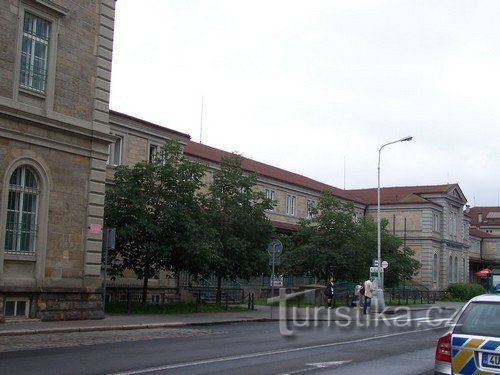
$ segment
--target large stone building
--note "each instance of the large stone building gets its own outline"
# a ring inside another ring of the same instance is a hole
[[[477,272],[489,266],[493,266],[500,265],[500,207],[475,207],[471,208],[467,207],[466,212],[471,220],[471,227],[470,231],[471,247],[469,252],[471,269],[470,279],[477,282],[479,279],[476,275]]]
[[[35,317],[47,320],[58,319],[102,318],[101,288],[102,284],[101,251],[104,200],[106,185],[113,184],[113,166],[149,160],[168,139],[175,139],[185,146],[185,155],[208,164],[206,182],[211,182],[211,173],[219,167],[220,160],[227,152],[190,141],[189,135],[109,110],[109,95],[113,42],[114,0],[0,0],[0,315],[0,321],[7,317]],[[470,280],[469,274],[484,262],[499,262],[499,228],[487,225],[479,216],[491,221],[496,214],[484,210],[476,215],[474,209],[464,214],[466,200],[457,184],[434,186],[382,188],[382,217],[388,220],[390,229],[416,251],[416,258],[423,264],[415,282],[423,288],[443,289],[451,282]],[[318,201],[321,191],[329,190],[340,199],[353,202],[357,218],[376,215],[376,189],[343,190],[270,165],[244,158],[243,169],[259,174],[258,187],[278,204],[268,215],[279,232],[295,232],[299,218],[308,217],[310,207]],[[172,288],[179,285],[165,272],[149,283],[152,288]]]
[[[114,0],[0,0],[0,243],[0,320],[7,316],[38,317],[42,319],[75,319],[103,317],[100,291],[101,283],[101,236],[108,146],[116,139],[110,134],[109,119],[109,97],[114,21]]]

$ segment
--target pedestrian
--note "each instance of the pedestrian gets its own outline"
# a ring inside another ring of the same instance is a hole
[[[371,309],[371,300],[373,296],[373,292],[375,291],[372,283],[374,279],[372,276],[371,278],[365,281],[364,284],[364,297],[363,314],[367,314],[367,310]]]
[[[332,276],[331,275],[329,281],[326,286],[324,293],[327,299],[327,304],[329,309],[332,308],[332,304],[334,293],[334,285],[335,287],[334,281],[334,277]]]
[[[362,301],[364,297],[361,291],[363,283],[362,281],[358,281],[357,285],[356,283],[353,299],[353,307],[361,308],[363,305],[363,301]]]

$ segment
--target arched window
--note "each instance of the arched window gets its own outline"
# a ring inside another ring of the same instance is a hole
[[[454,282],[458,282],[458,260],[457,256],[455,256],[454,261],[453,271],[454,273]]]
[[[35,247],[37,231],[38,200],[40,192],[38,179],[35,174],[29,167],[21,166],[14,170],[9,181],[9,185],[7,211],[7,218],[5,238],[5,247],[6,253],[25,255],[31,255],[35,253]]]
[[[438,280],[438,258],[437,254],[434,254],[433,259],[433,282],[437,282]]]
[[[451,284],[453,281],[453,258],[450,254],[450,259],[448,263],[448,279],[450,282]]]

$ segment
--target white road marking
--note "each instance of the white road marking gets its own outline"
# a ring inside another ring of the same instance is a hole
[[[266,356],[282,354],[321,348],[325,348],[350,344],[365,342],[385,338],[404,335],[419,332],[424,332],[439,329],[442,327],[433,327],[431,328],[419,329],[410,331],[400,332],[359,339],[345,341],[326,344],[322,344],[295,348],[276,350],[238,355],[208,359],[182,363],[160,366],[115,373],[111,375],[129,375],[142,374],[159,371],[186,367],[203,365],[207,364],[230,361]]]
[[[330,367],[343,365],[343,364],[352,362],[352,360],[346,360],[342,361],[333,361],[329,362],[311,363],[307,363],[306,365],[315,367],[320,368],[326,368]]]

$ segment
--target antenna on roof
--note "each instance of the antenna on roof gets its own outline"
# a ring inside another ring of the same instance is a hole
[[[200,135],[199,142],[201,145],[202,141],[202,137],[203,121],[203,101],[204,97],[202,95],[201,102],[201,110],[200,127]]]

